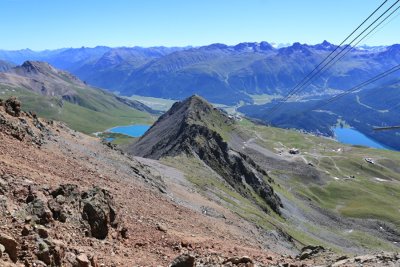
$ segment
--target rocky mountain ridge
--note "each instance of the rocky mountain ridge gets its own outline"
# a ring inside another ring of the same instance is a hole
[[[273,182],[266,172],[247,156],[237,151],[233,150],[227,142],[222,136],[224,132],[224,128],[236,122],[226,114],[215,108],[201,97],[195,95],[183,101],[175,103],[170,110],[160,117],[156,122],[140,139],[127,149],[127,152],[137,156],[155,159],[183,154],[200,159],[208,166],[226,180],[226,182],[241,194],[252,199],[252,191],[259,195],[267,204],[270,209],[279,214],[282,204],[278,196],[275,194],[273,189],[268,183]],[[266,207],[265,211],[269,211]]]
[[[26,61],[22,65],[7,70],[6,72],[0,73],[0,83],[11,86],[16,86],[25,88],[46,96],[58,96],[71,98],[77,93],[73,91],[73,86],[81,87],[86,86],[82,81],[67,72],[58,70],[45,62]]]

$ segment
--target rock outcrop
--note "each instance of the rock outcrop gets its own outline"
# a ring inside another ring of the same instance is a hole
[[[59,240],[53,239],[58,234],[53,232],[54,221],[58,220],[62,223],[67,223],[75,228],[81,229],[82,238],[89,237],[93,237],[99,239],[103,239],[107,238],[110,227],[117,228],[117,212],[111,194],[106,190],[97,187],[81,192],[76,185],[68,184],[64,184],[52,190],[48,188],[33,187],[29,186],[27,190],[15,190],[13,196],[19,196],[26,201],[25,208],[18,213],[25,214],[24,225],[20,233],[20,240],[2,233],[0,235],[0,244],[4,251],[13,262],[21,260],[27,260],[32,261],[36,258],[47,266],[63,266],[66,261],[66,252],[70,252],[76,255],[76,251],[69,249],[67,245]],[[76,258],[76,265],[71,266],[94,266],[87,258],[86,254],[79,254]],[[122,239],[124,238],[122,232],[127,232],[126,227],[119,230]]]
[[[21,103],[20,101],[15,98],[17,97],[12,97],[8,99],[4,102],[5,111],[12,116],[17,117],[19,117],[21,113]]]
[[[189,254],[183,254],[174,259],[175,260],[171,263],[170,267],[192,267],[196,266],[195,263],[195,257]]]
[[[107,191],[96,187],[96,188],[82,194],[82,205],[83,203],[82,218],[88,223],[90,230],[90,235],[96,238],[101,239],[106,238],[110,226],[117,227],[116,218],[116,212],[115,208],[111,194]]]
[[[0,111],[5,111],[0,113],[0,132],[4,132],[5,134],[10,135],[17,139],[21,141],[32,142],[40,146],[44,143],[44,136],[47,136],[51,134],[46,125],[42,121],[38,119],[36,115],[32,113],[26,113],[21,111],[21,102],[14,97],[12,97],[3,102],[0,98]]]

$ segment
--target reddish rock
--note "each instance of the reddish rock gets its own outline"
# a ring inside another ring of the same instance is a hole
[[[78,267],[88,267],[90,266],[90,262],[86,254],[81,254],[77,256],[76,259],[78,263]]]
[[[4,245],[5,251],[9,256],[12,261],[15,262],[17,261],[18,250],[17,248],[18,244],[16,240],[13,238],[9,236],[4,234],[0,234],[0,244]]]

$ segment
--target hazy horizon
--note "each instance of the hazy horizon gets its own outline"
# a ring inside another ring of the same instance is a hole
[[[171,47],[200,46],[216,43],[223,43],[231,45],[252,40],[268,40],[272,42],[285,44],[297,42],[311,44],[319,43],[325,40],[338,44],[379,5],[379,1],[351,0],[342,5],[335,1],[306,0],[302,1],[224,0],[214,1],[210,0],[196,1],[173,0],[167,1],[158,0],[138,1],[121,0],[113,2],[98,0],[79,1],[75,0],[61,0],[57,1],[45,0],[32,1],[22,0],[2,0],[0,4],[2,15],[0,19],[0,30],[2,34],[1,50],[19,50],[27,48],[37,51],[65,48],[94,47],[101,45],[111,47],[130,47],[134,46],[147,47],[162,46]],[[391,45],[397,42],[397,34],[400,27],[400,21],[396,15],[390,22],[379,27],[377,32],[362,42],[369,46]]]
[[[109,46],[105,45],[85,46],[65,47],[51,48],[47,48],[38,50],[29,48],[29,47],[18,49],[5,49],[0,47],[0,51],[18,51],[29,50],[35,52],[51,51],[67,49],[74,49],[87,48],[92,49],[98,47],[121,48],[132,48],[136,47],[141,48],[155,48],[159,47],[172,48],[193,48],[207,46],[214,44],[224,44],[230,46],[234,46],[243,43],[257,43],[266,42],[270,44],[275,48],[279,48],[291,46],[295,43],[299,43],[299,42],[288,43],[284,43],[264,41],[243,41],[243,42],[228,44],[230,43],[222,43],[218,42],[210,43],[202,45],[195,45],[173,46],[160,45],[148,46],[141,46],[137,45],[127,46],[124,45],[120,46]],[[400,44],[398,41],[397,43],[376,45],[360,44],[355,47],[373,47],[390,46]],[[323,40],[323,41],[315,43],[301,43],[303,45],[316,45],[321,44],[326,41],[334,45],[339,45],[328,40]]]

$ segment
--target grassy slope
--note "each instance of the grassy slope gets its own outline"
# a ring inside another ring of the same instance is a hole
[[[389,160],[395,166],[400,166],[400,154],[396,152],[367,148],[346,146],[330,139],[321,138],[292,131],[275,128],[258,126],[248,124],[244,129],[257,132],[264,140],[258,140],[259,144],[272,150],[277,147],[281,147],[279,142],[288,148],[294,147],[299,148],[306,159],[316,165],[318,169],[329,173],[330,179],[325,186],[308,185],[299,183],[299,192],[315,200],[324,207],[330,209],[336,209],[344,215],[352,217],[385,219],[400,227],[400,213],[397,208],[400,204],[400,173],[388,167],[385,161]],[[368,157],[372,158],[378,163],[374,165],[367,163],[364,159]],[[380,181],[375,178],[384,179],[388,181]],[[355,178],[348,178],[354,175]],[[336,151],[341,148],[341,152]],[[333,178],[337,176],[338,180]]]
[[[244,119],[236,127],[235,131],[240,132],[257,139],[258,144],[273,151],[277,148],[299,148],[303,157],[323,172],[329,172],[328,179],[324,185],[306,183],[286,170],[271,171],[270,174],[276,182],[273,186],[275,191],[296,204],[302,211],[306,212],[311,208],[298,196],[303,196],[312,199],[313,203],[322,208],[337,212],[346,217],[378,219],[393,223],[398,229],[400,225],[400,213],[397,209],[400,205],[400,173],[395,170],[396,166],[400,166],[400,154],[396,152],[356,147],[346,146],[330,139],[312,136],[293,131],[256,125]],[[162,159],[165,163],[183,171],[188,179],[202,191],[211,194],[232,211],[267,230],[278,228],[290,234],[299,245],[310,244],[319,244],[337,251],[343,251],[343,248],[327,242],[318,237],[321,232],[333,233],[339,237],[347,240],[367,249],[394,250],[400,249],[391,243],[365,232],[355,231],[350,232],[324,227],[311,222],[302,224],[302,226],[294,225],[272,213],[266,214],[253,203],[234,192],[232,188],[213,174],[197,159],[184,157]],[[363,159],[367,157],[373,158],[378,164],[373,165],[368,163]],[[388,179],[392,181],[381,182],[374,178]],[[221,132],[226,136],[226,132],[232,129],[225,129]],[[355,178],[347,178],[354,174]],[[337,152],[340,147],[342,152]],[[336,176],[339,180],[332,178]],[[285,178],[289,175],[290,179]]]
[[[317,169],[328,174],[329,178],[324,185],[309,184],[296,177],[292,177],[288,180],[280,178],[285,176],[285,171],[270,173],[276,181],[282,185],[280,192],[290,197],[295,201],[300,202],[293,196],[302,195],[311,199],[318,206],[338,213],[347,217],[367,219],[377,219],[389,222],[400,228],[400,213],[398,209],[400,205],[400,173],[394,166],[400,166],[400,154],[397,152],[344,145],[330,139],[312,136],[293,131],[270,127],[258,126],[244,120],[239,128],[251,135],[258,136],[257,144],[272,150],[276,148],[288,148],[295,147],[300,149],[301,153],[307,161],[313,163]],[[351,240],[361,243],[364,247],[394,249],[393,245],[363,233],[354,232],[348,235]],[[370,164],[365,161],[367,157],[373,158],[377,164]],[[282,188],[291,188],[290,192]],[[378,180],[385,179],[386,181]]]
[[[133,95],[129,98],[140,102],[150,107],[155,110],[165,111],[169,110],[174,103],[178,101],[179,100],[173,100],[160,98],[141,96],[137,95]]]
[[[119,102],[108,93],[105,93],[99,90],[89,89],[75,88],[78,93],[78,97],[81,101],[80,105],[75,104],[65,101],[61,102],[60,98],[52,98],[39,95],[22,88],[16,88],[0,85],[0,97],[5,98],[12,96],[16,96],[22,101],[24,110],[29,111],[35,111],[40,117],[62,121],[66,123],[73,129],[86,133],[91,133],[105,130],[114,126],[136,124],[150,124],[155,121],[152,116],[144,112],[135,110],[124,105]]]

